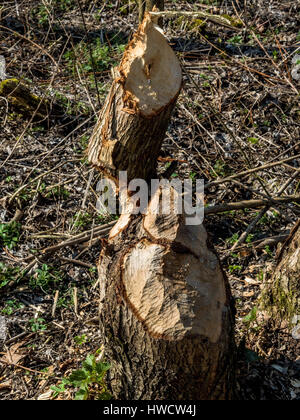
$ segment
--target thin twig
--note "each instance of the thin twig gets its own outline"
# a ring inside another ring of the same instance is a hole
[[[220,213],[228,211],[237,210],[241,210],[247,208],[256,208],[267,205],[278,204],[283,204],[293,202],[300,203],[300,195],[298,196],[276,197],[276,198],[261,200],[248,200],[223,204],[218,205],[210,207],[206,207],[204,210],[205,215]]]
[[[247,175],[273,167],[278,166],[286,162],[294,160],[300,157],[300,154],[297,154],[297,155],[286,158],[279,161],[273,162],[254,168],[244,171],[241,172],[219,180],[216,180],[209,182],[205,185],[205,189],[209,188],[209,187],[227,182],[229,182],[234,179],[242,177],[246,175]]]
[[[106,237],[113,226],[116,222],[116,220],[105,225],[101,225],[93,230],[89,230],[73,237],[55,245],[39,250],[37,251],[43,256],[50,253],[57,251],[62,248],[69,246],[78,244],[86,241],[90,239],[91,232],[93,232],[94,238],[97,234],[97,236]],[[30,261],[31,259],[36,257],[37,253],[27,257],[22,261]]]

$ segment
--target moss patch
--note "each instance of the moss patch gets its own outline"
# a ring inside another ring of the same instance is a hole
[[[8,101],[10,105],[20,113],[26,117],[31,117],[36,110],[36,117],[41,118],[45,118],[49,113],[50,106],[47,100],[42,99],[30,91],[30,88],[17,78],[3,80],[0,84],[0,96],[4,96]]]
[[[233,27],[239,28],[243,27],[243,24],[241,20],[235,17],[233,17],[227,14],[223,14],[220,16],[228,20]]]
[[[262,293],[260,299],[260,308],[267,311],[270,315],[281,321],[287,321],[291,327],[292,318],[299,313],[297,290],[284,290],[281,284],[281,279],[277,278],[274,283],[266,288]]]

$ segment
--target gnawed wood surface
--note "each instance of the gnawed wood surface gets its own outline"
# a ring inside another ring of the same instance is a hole
[[[160,200],[163,192],[162,187],[157,189],[144,215],[122,214],[103,246],[98,265],[100,292],[100,325],[107,355],[112,365],[108,375],[108,382],[115,399],[228,399],[232,397],[234,382],[234,368],[235,354],[233,305],[228,282],[222,271],[218,259],[208,241],[204,226],[188,226],[185,215],[175,214],[175,191],[172,189],[169,214],[162,214]],[[180,90],[182,77],[179,62],[160,31],[151,20],[147,14],[127,49],[118,70],[120,76],[114,81],[89,145],[89,161],[118,184],[117,176],[120,170],[128,170],[128,181],[134,178],[156,178],[156,162],[172,110]],[[130,195],[121,188],[119,193],[125,201],[130,201]]]
[[[203,225],[187,227],[184,215],[177,215],[172,211],[170,215],[148,213],[144,215],[132,216],[123,215],[115,226],[107,246],[102,250],[98,264],[101,293],[100,312],[101,326],[108,356],[113,361],[109,380],[114,396],[120,399],[226,399],[231,397],[234,380],[234,363],[235,351],[233,335],[233,319],[230,290],[214,251],[207,244],[207,234]]]
[[[152,21],[148,14],[126,49],[117,72],[118,76],[114,80],[89,144],[88,153],[88,158],[91,163],[116,181],[119,170],[128,170],[128,181],[134,178],[142,178],[147,180],[150,176],[155,174],[157,160],[173,108],[181,88],[182,76],[179,62],[163,35]]]

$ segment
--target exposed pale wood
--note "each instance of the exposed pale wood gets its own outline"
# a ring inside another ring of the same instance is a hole
[[[122,399],[224,399],[231,398],[234,381],[234,360],[235,356],[232,301],[227,280],[223,273],[216,255],[207,242],[207,234],[203,226],[186,226],[184,215],[177,215],[172,211],[170,215],[156,214],[149,212],[144,216],[132,216],[130,224],[127,217],[118,221],[114,228],[114,232],[106,247],[102,250],[98,265],[101,301],[100,306],[100,322],[103,336],[106,340],[106,350],[109,359],[113,361],[109,376],[109,382],[115,397]]]
[[[119,77],[115,78],[90,141],[88,151],[88,158],[90,162],[116,181],[119,170],[128,170],[128,181],[134,178],[140,178],[147,179],[155,173],[157,159],[173,108],[181,87],[182,75],[179,61],[168,44],[165,38],[152,21],[148,14],[126,49],[118,71]]]
[[[232,300],[228,283],[212,247],[208,242],[204,226],[187,226],[185,216],[175,212],[177,196],[175,190],[170,190],[170,212],[163,215],[160,202],[165,187],[160,187],[153,196],[145,215],[122,214],[111,231],[107,242],[103,242],[98,265],[100,296],[99,318],[102,336],[105,341],[105,350],[112,366],[108,373],[108,383],[115,398],[120,399],[229,399],[233,395],[235,350],[234,339],[234,320]],[[118,184],[117,176],[120,170],[128,170],[128,181],[134,178],[156,178],[156,162],[169,119],[181,86],[181,70],[177,58],[148,14],[127,49],[118,70],[119,76],[114,81],[89,145],[89,161]],[[122,202],[130,202],[130,195],[119,186]]]

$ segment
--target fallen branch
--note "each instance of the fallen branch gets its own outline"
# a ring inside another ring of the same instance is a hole
[[[69,258],[61,257],[59,257],[62,262],[66,263],[70,263],[74,265],[77,265],[82,266],[87,268],[91,268],[91,269],[95,267],[94,265],[87,263],[83,261]]]
[[[93,238],[95,238],[98,236],[106,236],[117,221],[113,221],[103,225],[101,225],[96,228],[88,230],[84,232],[57,244],[40,250],[36,250],[42,255],[45,255],[56,251],[67,246],[75,245],[86,241],[90,239],[92,233]],[[33,254],[35,255],[31,255],[25,258],[24,261],[29,261],[32,259],[36,258],[37,253]]]
[[[298,196],[291,196],[281,197],[268,199],[262,200],[264,199],[258,200],[248,200],[237,202],[230,203],[226,204],[222,204],[210,207],[206,207],[204,211],[206,215],[220,213],[228,211],[237,210],[241,210],[247,208],[256,208],[268,205],[277,204],[281,204],[293,202],[300,203],[300,195]]]
[[[300,202],[300,196],[286,196],[288,197],[256,200],[248,200],[234,203],[222,204],[210,207],[206,207],[204,211],[205,215],[220,213],[233,210],[239,210],[247,208],[256,208],[268,205],[277,204],[281,204],[291,202]],[[115,224],[116,220],[108,223],[86,231],[55,245],[39,250],[39,254],[45,255],[56,251],[67,246],[76,245],[87,241],[91,239],[91,234],[93,234],[93,240],[97,239],[99,236],[103,237],[107,236],[109,232]],[[24,261],[29,261],[36,258],[36,254],[25,258]]]
[[[265,246],[275,245],[281,242],[286,242],[284,241],[288,238],[289,234],[284,234],[280,235],[277,235],[261,240],[251,243],[251,248],[260,249],[267,247]],[[239,247],[234,250],[236,251],[246,248],[249,248],[249,243],[248,245],[242,246]]]
[[[286,162],[290,161],[295,160],[300,157],[300,153],[296,155],[279,161],[269,163],[255,168],[250,169],[222,179],[209,182],[205,185],[205,189],[209,188],[209,187],[227,182],[229,182],[234,179],[247,175],[260,171],[271,168],[271,167],[278,166]]]
[[[246,230],[245,230],[239,238],[237,242],[233,245],[229,252],[233,252],[236,248],[246,241],[246,240],[248,236],[254,229],[257,224],[268,210],[269,210],[270,206],[271,205],[266,205],[252,221],[248,226]],[[281,196],[289,185],[295,179],[298,174],[297,171],[294,175],[287,180],[277,193],[278,197],[277,198]]]
[[[257,224],[268,210],[270,206],[268,204],[266,207],[265,205],[258,214],[252,221],[248,226],[247,228],[242,234],[239,238],[237,242],[234,243],[229,252],[229,254],[233,252],[236,248],[246,241],[246,240],[248,236],[253,230]]]
[[[224,17],[211,14],[206,12],[200,11],[195,12],[181,11],[153,11],[149,12],[151,16],[160,17],[167,17],[171,18],[173,17],[182,16],[196,18],[203,18],[208,20],[216,24],[218,24],[237,31],[241,31],[241,29],[233,25],[232,24],[229,19],[228,19]]]

